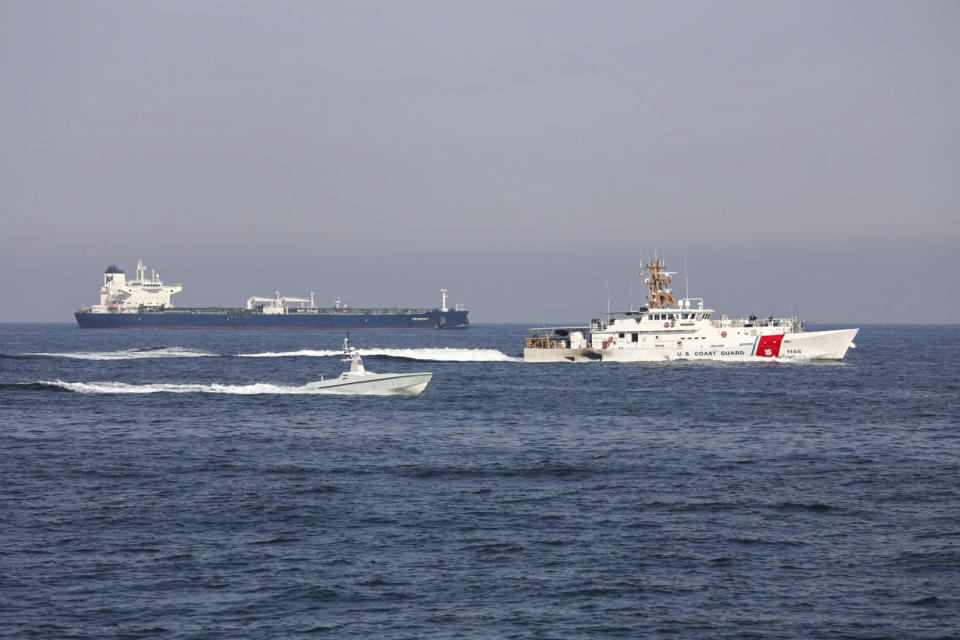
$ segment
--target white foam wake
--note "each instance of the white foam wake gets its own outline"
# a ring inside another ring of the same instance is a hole
[[[246,385],[208,384],[171,384],[167,383],[133,384],[118,382],[68,382],[57,380],[55,381],[40,381],[40,384],[61,388],[77,393],[98,394],[142,394],[165,393],[196,393],[250,395],[280,394],[285,395],[308,394],[335,394],[336,390],[311,388],[304,386],[289,386],[266,383],[258,383]]]
[[[364,348],[359,350],[361,356],[367,357],[380,356],[429,361],[448,362],[513,362],[522,361],[522,358],[509,356],[496,349],[431,348],[407,349],[377,348]],[[343,355],[341,350],[304,350],[281,352],[269,352],[245,354],[238,354],[239,357],[326,357]]]
[[[26,355],[56,357],[87,360],[117,360],[163,358],[177,358],[208,357],[218,355],[209,352],[180,347],[165,347],[154,349],[130,349],[115,351],[93,352],[68,352],[58,353],[48,352],[32,353]]]
[[[292,357],[325,357],[343,355],[343,350],[316,350],[302,349],[302,350],[282,352],[268,352],[241,354],[237,354],[237,357],[254,358],[269,358]]]

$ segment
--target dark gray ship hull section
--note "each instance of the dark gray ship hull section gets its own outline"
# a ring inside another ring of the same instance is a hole
[[[296,309],[284,314],[265,314],[256,309],[185,308],[129,313],[94,313],[80,310],[74,314],[80,328],[183,329],[409,329],[451,329],[469,327],[468,311],[365,309],[334,310]]]

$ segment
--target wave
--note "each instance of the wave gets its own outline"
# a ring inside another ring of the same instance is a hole
[[[496,349],[435,348],[403,349],[380,348],[366,348],[359,350],[362,357],[384,357],[410,360],[444,362],[520,362],[522,358],[510,356]],[[294,357],[327,357],[344,355],[341,350],[312,350],[305,349],[296,351],[280,352],[268,352],[244,354],[238,354],[238,357],[259,358]]]
[[[209,352],[181,347],[171,347],[162,346],[114,351],[66,352],[45,352],[24,354],[28,356],[54,357],[87,360],[120,360],[158,358],[176,358],[209,357],[218,355]]]
[[[245,385],[233,385],[213,383],[207,384],[179,384],[163,383],[131,384],[119,382],[69,382],[57,380],[55,381],[39,381],[35,383],[23,383],[16,386],[20,388],[57,390],[88,394],[143,394],[166,393],[197,393],[243,395],[328,395],[339,393],[334,389],[320,389],[303,386],[290,386],[267,383],[257,383]]]

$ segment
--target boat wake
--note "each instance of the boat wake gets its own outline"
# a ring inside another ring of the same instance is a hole
[[[513,357],[495,349],[430,348],[410,349],[376,348],[365,348],[360,351],[364,357],[383,357],[422,361],[447,362],[520,362],[522,358]],[[268,352],[244,354],[238,354],[238,357],[259,358],[298,357],[320,357],[343,356],[342,350],[303,350],[280,352]]]
[[[149,347],[151,348],[130,349],[115,351],[87,352],[64,352],[60,353],[46,352],[24,354],[28,356],[43,357],[53,357],[86,360],[118,360],[164,358],[178,358],[209,357],[218,355],[209,352],[180,347]]]
[[[448,362],[517,362],[523,360],[494,349],[434,348],[408,349],[379,348],[362,349],[362,355],[366,357],[381,357],[421,361]],[[166,358],[222,357],[220,354],[182,347],[168,347],[167,346],[113,351],[49,352],[30,353],[19,355],[4,355],[5,358],[19,358],[48,357],[99,361]],[[329,350],[302,349],[293,351],[246,353],[236,354],[236,357],[251,358],[320,357],[339,357],[343,355],[342,350]]]
[[[208,384],[175,384],[165,383],[131,384],[119,382],[69,382],[58,380],[54,381],[40,381],[36,383],[26,383],[19,386],[29,389],[47,389],[86,394],[151,394],[162,393],[252,395],[330,395],[343,393],[335,389],[313,388],[306,386],[290,386],[267,383],[257,383],[245,385],[233,385],[212,383]]]

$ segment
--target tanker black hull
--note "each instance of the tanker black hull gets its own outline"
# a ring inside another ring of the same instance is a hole
[[[469,326],[468,311],[414,310],[347,309],[343,310],[294,309],[282,314],[265,313],[256,309],[190,309],[184,308],[132,313],[79,311],[74,314],[80,328],[119,329],[123,328],[138,329],[326,329],[330,330],[391,329],[455,329]]]

